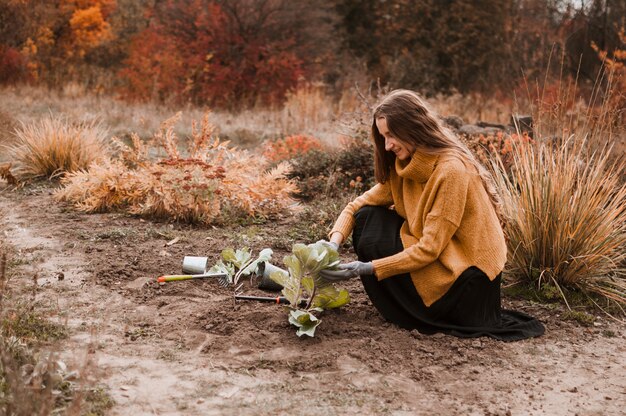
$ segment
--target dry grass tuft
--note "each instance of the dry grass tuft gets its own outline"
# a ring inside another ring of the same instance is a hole
[[[343,91],[342,95],[337,99],[328,94],[327,87],[322,84],[306,84],[300,86],[294,91],[287,94],[287,99],[282,108],[272,114],[273,123],[280,126],[280,130],[286,134],[296,134],[304,132],[310,134],[315,134],[325,127],[340,114],[356,111],[359,106],[356,94],[349,90]]]
[[[195,123],[185,152],[180,149],[174,127],[180,114],[165,121],[152,139],[145,143],[136,135],[132,135],[132,146],[113,139],[120,151],[118,159],[93,164],[88,170],[69,174],[61,181],[64,186],[56,195],[58,199],[71,202],[81,211],[90,212],[124,209],[131,213],[152,218],[160,218],[192,223],[214,223],[226,219],[250,216],[266,218],[292,211],[296,206],[291,196],[297,189],[294,182],[285,177],[291,168],[285,162],[268,171],[264,157],[231,147],[213,136],[214,128],[206,114],[199,126]],[[151,158],[150,153],[156,147],[166,154],[160,158]]]
[[[98,120],[109,129],[111,136],[127,138],[132,131],[144,139],[150,138],[159,128],[162,121],[170,116],[176,109],[154,103],[132,103],[122,102],[111,96],[94,94],[74,88],[70,94],[37,86],[0,86],[0,136],[2,136],[4,118],[11,121],[4,130],[13,131],[15,126],[22,122],[29,124],[36,122],[50,113],[62,115],[72,122],[81,123],[88,123]],[[219,135],[242,147],[253,148],[264,140],[294,134],[305,134],[314,136],[328,144],[333,144],[337,135],[333,119],[340,114],[351,109],[355,105],[353,94],[347,90],[338,98],[329,96],[322,87],[311,87],[303,86],[296,92],[292,93],[284,106],[273,108],[258,107],[233,113],[222,109],[212,109],[211,116],[212,123],[219,127]],[[187,106],[180,122],[175,127],[175,133],[180,137],[189,137],[192,120],[200,120],[205,112],[204,108]]]
[[[618,164],[609,163],[609,149],[592,152],[586,142],[572,137],[560,146],[542,142],[532,146],[515,146],[510,177],[500,162],[495,177],[503,196],[505,212],[509,220],[505,231],[508,238],[510,269],[516,276],[537,286],[554,285],[565,299],[562,287],[596,293],[622,306],[626,301],[626,280],[624,266],[626,255],[626,185],[619,181],[625,165],[623,160]]]
[[[19,177],[32,178],[42,177],[47,178],[52,178],[87,168],[94,162],[102,158],[106,153],[105,138],[107,133],[98,123],[89,123],[71,124],[66,119],[50,115],[37,122],[27,124],[23,123],[15,131],[16,141],[8,150],[16,166],[15,172]]]

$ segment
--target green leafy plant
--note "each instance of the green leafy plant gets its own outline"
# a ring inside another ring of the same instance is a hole
[[[268,248],[262,250],[257,258],[253,258],[250,249],[246,247],[236,250],[232,248],[224,249],[221,253],[221,259],[208,271],[211,273],[225,273],[229,284],[237,285],[241,277],[245,277],[257,272],[259,264],[263,262],[268,262],[271,258],[273,251]]]
[[[282,294],[289,301],[289,322],[298,328],[296,334],[300,336],[307,335],[313,338],[316,328],[322,322],[314,313],[343,306],[350,301],[349,293],[344,289],[339,289],[329,282],[320,277],[319,272],[324,269],[336,267],[340,263],[337,251],[319,242],[307,245],[301,244],[294,244],[292,254],[284,258],[284,263],[289,270],[273,272],[270,276],[271,279],[283,286]]]

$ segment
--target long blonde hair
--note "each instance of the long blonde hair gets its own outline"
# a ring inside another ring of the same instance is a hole
[[[377,182],[384,183],[388,180],[391,170],[395,165],[395,153],[385,150],[385,138],[380,134],[375,121],[380,118],[385,118],[390,133],[396,138],[413,146],[422,152],[434,155],[452,154],[467,162],[475,168],[481,179],[500,222],[504,225],[504,216],[502,210],[502,201],[495,185],[492,175],[478,161],[466,145],[450,130],[442,124],[436,114],[418,94],[409,90],[398,89],[387,94],[373,112],[372,134],[375,148],[375,175]]]

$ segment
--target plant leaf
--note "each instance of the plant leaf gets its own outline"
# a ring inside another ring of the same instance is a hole
[[[243,269],[238,273],[243,276],[249,275],[254,272],[255,273],[257,272],[259,263],[264,262],[269,262],[273,253],[272,249],[266,248],[261,251],[258,258],[250,263]]]
[[[288,273],[278,276],[274,273],[270,276],[280,279],[279,283],[283,286],[282,293],[291,305],[298,305],[301,294],[301,284],[302,270],[299,262],[295,256],[285,256],[284,263],[288,269]]]
[[[350,297],[348,291],[344,289],[337,289],[332,286],[325,286],[317,289],[316,295],[312,301],[312,305],[326,310],[329,309],[338,308],[345,305],[350,302]]]
[[[317,276],[321,270],[333,267],[339,264],[339,256],[337,251],[320,242],[307,245],[299,244],[293,245],[292,254],[300,261],[304,273],[310,274],[317,278]]]
[[[299,337],[305,335],[313,337],[315,332],[316,327],[322,322],[311,313],[298,310],[291,310],[290,312],[289,321],[292,325],[296,326],[298,329],[296,333]]]
[[[304,276],[301,280],[301,284],[304,289],[309,295],[313,293],[315,285],[315,282],[312,276]]]
[[[290,275],[294,278],[300,280],[304,274],[303,271],[302,264],[295,255],[291,255],[285,257],[283,261],[287,267]]]
[[[290,277],[288,272],[284,271],[277,270],[277,271],[272,272],[269,276],[270,279],[278,284],[279,284],[284,287],[288,285],[288,281]]]
[[[227,262],[234,262],[236,258],[235,251],[234,249],[229,247],[229,248],[222,250],[221,255],[222,259]]]
[[[218,260],[218,262],[208,270],[208,273],[226,273],[229,283],[233,283],[233,278],[235,274],[235,266],[231,263],[225,263],[221,260]]]
[[[234,250],[231,248],[224,249],[221,254],[224,261],[232,263],[237,269],[241,269],[242,266],[248,262],[249,262],[252,257],[250,250],[246,247],[240,249]]]

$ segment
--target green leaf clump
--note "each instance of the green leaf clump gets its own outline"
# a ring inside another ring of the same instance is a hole
[[[209,273],[226,273],[229,284],[237,284],[241,277],[249,276],[253,273],[257,273],[259,264],[263,262],[268,262],[271,258],[273,251],[268,248],[262,250],[257,258],[253,258],[250,249],[244,246],[244,248],[235,250],[232,248],[226,248],[221,253],[221,258],[209,271]]]
[[[316,329],[321,322],[313,313],[329,309],[341,307],[350,301],[349,293],[344,289],[338,289],[331,283],[323,279],[318,272],[322,270],[336,267],[340,262],[338,252],[330,246],[319,242],[308,245],[295,244],[292,249],[292,254],[284,257],[284,263],[287,267],[287,272],[283,271],[274,272],[269,276],[273,281],[283,286],[282,293],[289,303],[289,322],[298,328],[296,333],[298,336],[307,335],[313,337]]]

